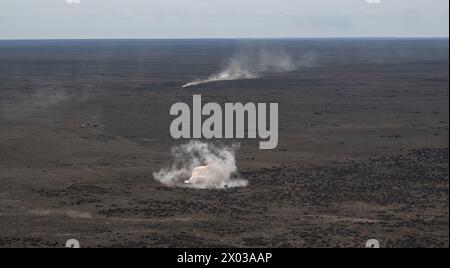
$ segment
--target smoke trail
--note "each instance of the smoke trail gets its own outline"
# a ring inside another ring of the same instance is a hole
[[[221,71],[212,75],[205,79],[197,79],[182,86],[185,88],[197,85],[220,81],[225,81],[245,79],[253,79],[258,78],[265,74],[272,73],[282,73],[296,70],[300,65],[291,58],[288,54],[281,50],[266,49],[260,48],[250,50],[242,51],[236,54],[230,59],[228,61],[225,68]]]
[[[233,177],[237,174],[234,149],[229,147],[220,147],[210,144],[195,141],[191,141],[190,143],[173,148],[172,153],[174,161],[170,168],[165,168],[153,174],[154,178],[158,181],[167,186],[174,187],[182,187],[200,189],[220,189],[236,187],[244,187],[248,185],[247,181]],[[192,175],[192,171],[203,166],[208,168],[207,176],[200,179],[190,179]]]

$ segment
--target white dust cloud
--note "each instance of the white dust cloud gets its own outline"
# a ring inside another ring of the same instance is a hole
[[[260,48],[258,49],[254,49],[243,51],[237,53],[229,59],[224,69],[212,75],[205,79],[197,79],[184,85],[183,88],[214,82],[259,78],[265,74],[276,73],[282,73],[294,71],[300,67],[301,63],[293,59],[292,57],[282,50],[277,50]]]
[[[237,178],[237,168],[235,158],[235,148],[223,146],[223,147],[197,141],[191,141],[190,143],[172,148],[172,155],[174,159],[171,166],[153,174],[155,179],[165,185],[171,187],[179,187],[199,189],[221,189],[248,186],[248,181]],[[201,174],[201,176],[194,176],[197,174]]]

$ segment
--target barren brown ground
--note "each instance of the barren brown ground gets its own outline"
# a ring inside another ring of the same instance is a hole
[[[383,247],[449,247],[448,223],[448,149],[449,133],[448,40],[304,40],[252,41],[282,47],[291,53],[313,53],[317,58],[315,64],[290,73],[269,75],[260,79],[217,83],[186,89],[179,87],[194,78],[207,76],[216,70],[240,42],[236,41],[202,40],[160,41],[1,41],[0,49],[0,247],[62,247],[69,238],[76,238],[85,247],[362,247],[367,239],[378,239]],[[169,108],[175,102],[192,102],[192,94],[202,94],[205,102],[278,102],[280,106],[280,142],[277,150],[260,151],[256,141],[213,141],[227,143],[242,142],[236,157],[240,175],[250,181],[250,187],[224,190],[196,190],[165,187],[154,180],[152,174],[170,161],[170,148],[185,141],[174,141],[169,135]],[[99,127],[80,128],[80,123],[98,121]]]

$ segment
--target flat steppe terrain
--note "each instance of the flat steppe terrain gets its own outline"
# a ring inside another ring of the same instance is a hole
[[[63,247],[67,239],[78,239],[84,247],[363,247],[367,239],[378,239],[383,247],[449,247],[449,83],[448,40],[300,40],[255,40],[256,45],[281,47],[293,55],[311,55],[309,63],[293,72],[266,75],[258,79],[213,83],[185,89],[180,86],[199,77],[206,77],[220,69],[223,63],[243,41],[224,40],[144,41],[0,41],[0,247]],[[200,190],[165,187],[153,179],[153,173],[171,162],[171,147],[187,142],[173,140],[169,133],[171,105],[177,102],[192,103],[192,94],[202,94],[204,102],[278,102],[280,107],[279,145],[276,150],[260,151],[256,140],[225,140],[212,142],[230,144],[238,142],[242,145],[236,155],[240,176],[250,181],[249,187],[220,190]],[[99,127],[79,128],[83,122],[97,122]]]

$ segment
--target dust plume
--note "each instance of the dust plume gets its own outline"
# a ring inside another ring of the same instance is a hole
[[[303,64],[302,60],[297,60],[288,54],[284,50],[276,49],[256,48],[258,49],[246,49],[234,54],[227,62],[224,69],[212,75],[205,79],[197,79],[182,86],[184,88],[214,82],[246,79],[253,79],[258,78],[266,74],[282,73],[294,71],[298,69]]]
[[[199,189],[221,189],[237,187],[244,187],[248,185],[248,181],[237,178],[237,168],[235,158],[235,147],[223,147],[197,141],[192,141],[186,144],[172,148],[172,154],[174,161],[171,166],[153,174],[154,178],[158,181],[167,186],[174,187],[181,187]],[[195,168],[208,166],[208,175],[200,180],[193,180],[191,177]]]

